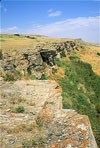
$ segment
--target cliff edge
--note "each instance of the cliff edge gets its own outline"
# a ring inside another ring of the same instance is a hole
[[[30,80],[26,81],[20,80],[19,81],[11,82],[6,82],[4,81],[0,82],[0,123],[0,128],[1,132],[0,137],[0,147],[3,148],[35,148],[33,147],[42,148],[97,148],[96,142],[94,137],[88,117],[89,116],[83,115],[81,115],[70,109],[62,109],[62,102],[61,89],[58,84],[54,81],[46,80]],[[23,106],[25,108],[22,110],[18,110],[19,106]]]

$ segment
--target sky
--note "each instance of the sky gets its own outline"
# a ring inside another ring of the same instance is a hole
[[[3,33],[13,33],[32,34],[36,34],[45,35],[50,37],[71,38],[82,38],[83,40],[95,42],[100,42],[100,1],[98,0],[73,0],[67,1],[69,0],[62,0],[64,1],[58,0],[44,0],[46,1],[40,0],[36,0],[38,1],[32,0],[1,0],[0,5],[0,32]]]

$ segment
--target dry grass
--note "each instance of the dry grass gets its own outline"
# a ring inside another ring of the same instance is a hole
[[[33,131],[35,127],[36,127],[34,123],[21,123],[17,125],[12,128],[8,128],[7,131],[8,134],[16,133],[25,132],[29,132]]]
[[[78,54],[78,55],[82,61],[86,62],[90,64],[91,64],[92,67],[94,72],[99,75],[100,75],[100,58],[97,54],[97,52],[100,52],[100,51],[99,47],[89,46],[88,47],[84,47],[86,48],[80,50]]]
[[[52,116],[49,110],[47,109],[42,109],[39,113],[38,115],[37,113],[36,120],[37,126],[40,126],[37,124],[42,124],[42,126],[45,124],[47,124],[51,122],[52,120]],[[47,101],[47,103],[48,103],[48,102]]]
[[[1,49],[3,49],[4,54],[5,52],[14,54],[23,51],[21,50],[29,49],[33,49],[33,51],[37,43],[38,44],[49,44],[56,43],[62,41],[71,40],[69,39],[53,38],[42,36],[32,36],[36,38],[34,39],[30,39],[25,37],[25,35],[21,35],[21,37],[17,37],[13,35],[10,35],[10,38],[9,35],[2,35],[2,38],[0,39],[5,40],[4,42],[0,42],[1,44]]]

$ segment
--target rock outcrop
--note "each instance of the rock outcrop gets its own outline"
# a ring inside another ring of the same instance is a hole
[[[54,59],[55,57],[59,57],[60,53],[63,51],[65,51],[65,55],[70,54],[71,50],[78,50],[79,44],[77,42],[73,41],[65,41],[67,42],[63,42],[50,45],[49,46],[45,45],[37,45],[34,50],[29,49],[25,50],[21,50],[21,52],[17,54],[13,55],[7,53],[3,53],[2,56],[2,58],[0,58],[0,69],[3,69],[5,71],[10,71],[12,72],[16,70],[21,72],[22,74],[27,72],[31,73],[33,69],[34,71],[36,67],[40,67],[43,63],[44,62],[45,62],[49,65],[52,66],[56,63],[54,63]]]
[[[24,148],[22,147],[29,148],[36,147],[41,148],[39,147],[46,148],[97,148],[97,146],[95,140],[88,117],[84,115],[81,115],[70,109],[65,109],[67,110],[62,109],[62,102],[61,89],[58,84],[54,81],[46,80],[41,81],[37,80],[31,81],[33,80],[27,81],[17,81],[13,83],[5,82],[4,83],[2,79],[2,83],[0,86],[0,121],[0,128],[1,132],[0,137],[0,147],[3,148]],[[27,143],[24,139],[34,139],[34,136],[40,136],[41,134],[41,130],[42,130],[42,134],[43,138],[44,139],[40,138],[39,143],[43,145],[42,146],[37,144],[33,141],[32,143],[28,141]],[[16,111],[16,107],[21,106],[23,105],[25,109],[25,113],[17,113]],[[45,123],[45,126],[41,125],[41,123]],[[35,134],[40,133],[37,135]]]

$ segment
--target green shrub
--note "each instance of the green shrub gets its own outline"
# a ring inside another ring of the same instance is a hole
[[[36,147],[37,145],[37,141],[36,140],[32,140],[32,146]]]
[[[0,59],[2,59],[2,50],[0,48]]]
[[[52,68],[52,72],[53,74],[57,73],[57,69],[56,68]]]
[[[48,77],[44,72],[41,76],[40,80],[47,80],[48,78]]]
[[[31,75],[29,76],[31,80],[38,80],[38,79],[35,75]]]
[[[13,34],[16,36],[20,36],[20,34]]]
[[[15,79],[14,75],[8,72],[5,74],[5,80],[8,81],[15,81]]]
[[[79,60],[79,57],[75,56],[69,56],[70,60]]]
[[[45,70],[47,66],[47,63],[45,62],[43,62],[41,66],[43,71],[44,70]]]
[[[18,106],[20,107],[16,108],[16,112],[19,113],[23,113],[25,110],[23,106]]]
[[[60,56],[61,58],[66,57],[65,51],[62,51],[60,54]]]
[[[35,37],[31,36],[26,36],[26,38],[33,39],[37,39]]]
[[[0,42],[5,42],[7,40],[0,39]]]
[[[100,113],[100,102],[98,102],[98,104],[96,106],[96,110],[99,115]]]
[[[60,59],[59,58],[55,58],[54,61],[56,65],[57,63],[57,66],[62,67],[66,66],[66,63]]]
[[[20,76],[22,75],[20,71],[15,69],[14,73],[15,71],[15,75],[16,73],[19,77]]]
[[[39,136],[38,140],[39,142],[39,144],[43,144],[44,142],[44,140],[42,136]]]
[[[100,56],[100,53],[98,51],[97,55]]]
[[[43,126],[43,122],[41,121],[41,117],[38,115],[36,119],[36,123],[39,130],[41,130],[42,126]]]

